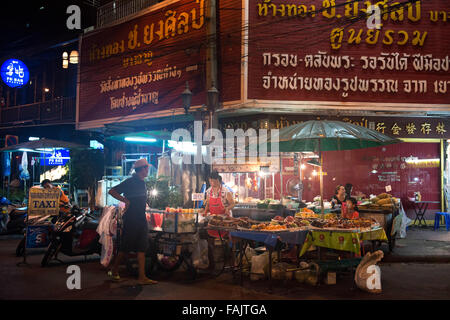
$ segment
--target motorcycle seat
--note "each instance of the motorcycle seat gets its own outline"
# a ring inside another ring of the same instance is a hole
[[[98,220],[89,220],[85,222],[83,226],[83,229],[94,230],[96,230],[98,226],[99,223]]]

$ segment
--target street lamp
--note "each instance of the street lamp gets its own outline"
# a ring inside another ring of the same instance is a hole
[[[211,111],[215,111],[218,105],[219,95],[219,91],[215,88],[214,83],[212,83],[212,87],[208,90],[208,109]]]
[[[181,95],[182,95],[183,107],[185,111],[185,114],[188,114],[188,111],[191,105],[192,96],[192,92],[190,91],[188,81],[186,81],[186,87],[184,91],[183,91]]]

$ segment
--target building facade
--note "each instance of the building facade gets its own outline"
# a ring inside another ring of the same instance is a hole
[[[336,119],[364,126],[404,140],[402,144],[377,150],[354,152],[339,152],[333,156],[325,157],[324,170],[328,173],[324,178],[325,192],[331,196],[336,185],[351,182],[356,189],[367,195],[379,193],[390,188],[394,195],[406,200],[420,190],[424,199],[444,201],[446,151],[450,128],[449,59],[450,40],[447,34],[449,5],[438,0],[401,3],[390,1],[377,2],[381,17],[368,17],[369,1],[321,1],[305,0],[300,3],[285,0],[173,1],[167,0],[105,25],[82,37],[80,73],[77,104],[77,129],[114,134],[165,128],[169,130],[188,126],[195,119],[207,120],[209,114],[202,111],[208,106],[207,97],[211,79],[211,61],[217,61],[217,87],[220,93],[219,106],[215,113],[219,118],[219,128],[260,128],[273,129],[312,119]],[[307,172],[298,177],[293,168],[300,164],[285,158],[282,186],[279,175],[275,176],[272,188],[274,196],[291,193],[290,185],[304,178],[305,194],[311,199],[318,193],[315,178]],[[190,109],[186,112],[181,98],[187,82],[192,94]],[[217,22],[215,33],[206,22],[212,19]],[[217,49],[212,59],[209,49],[212,42]],[[210,13],[210,3],[216,4],[216,10]]]

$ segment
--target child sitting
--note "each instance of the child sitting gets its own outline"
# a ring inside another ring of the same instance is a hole
[[[346,200],[346,205],[344,206],[342,206],[342,208],[341,212],[342,218],[351,219],[358,219],[359,217],[359,213],[355,210],[357,210],[356,204],[357,206],[357,201],[355,198],[351,197],[347,199]]]

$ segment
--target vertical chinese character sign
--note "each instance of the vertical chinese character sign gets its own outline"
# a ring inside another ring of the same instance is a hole
[[[12,88],[15,88],[23,86],[27,84],[29,80],[29,73],[28,69],[25,64],[21,61],[16,59],[9,59],[4,62],[1,67],[1,77],[5,84]]]

